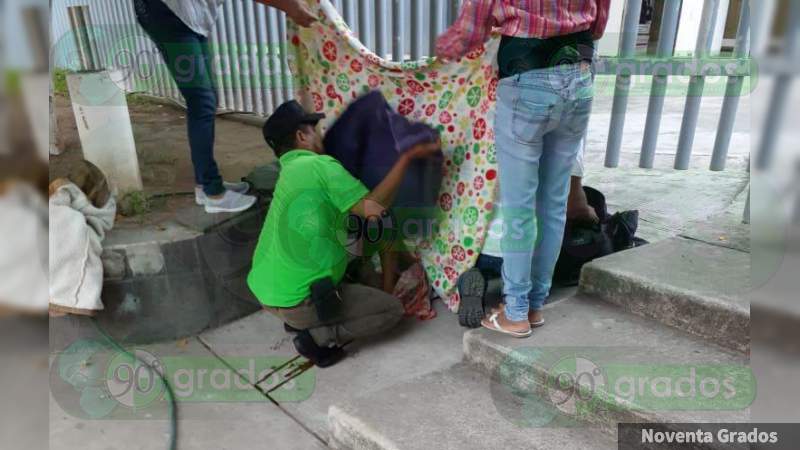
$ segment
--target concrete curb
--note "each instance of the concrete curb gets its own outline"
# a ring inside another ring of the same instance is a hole
[[[587,265],[582,270],[580,288],[582,294],[591,295],[638,315],[657,320],[662,323],[688,332],[741,352],[748,352],[750,347],[750,312],[715,298],[680,289],[639,277],[633,274],[610,270],[599,265]]]
[[[618,253],[588,263],[582,268],[579,293],[593,296],[640,316],[650,318],[740,352],[748,352],[750,347],[750,315],[749,304],[743,297],[749,280],[735,280],[741,286],[731,286],[730,276],[749,277],[749,255],[740,251],[679,238],[669,240]],[[691,271],[708,274],[702,282],[695,280],[683,283],[681,277]],[[731,292],[740,288],[741,292]]]
[[[256,208],[230,219],[202,232],[184,233],[175,239],[153,240],[151,234],[143,232],[141,242],[118,242],[103,249],[104,281],[102,299],[105,308],[97,314],[97,320],[116,339],[127,344],[144,344],[177,339],[198,334],[206,329],[219,326],[259,310],[261,306],[249,290],[246,281],[251,259],[264,218],[263,209]],[[51,336],[69,335],[73,326],[56,318],[51,321]]]

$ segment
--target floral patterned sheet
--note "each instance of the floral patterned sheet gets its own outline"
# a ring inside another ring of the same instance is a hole
[[[457,311],[459,300],[455,284],[459,275],[473,266],[482,248],[491,216],[497,179],[493,125],[494,106],[498,77],[494,62],[499,40],[493,39],[484,47],[468,55],[460,61],[446,63],[430,58],[425,60],[399,63],[382,59],[365,47],[351,31],[329,0],[308,0],[309,6],[318,12],[319,21],[309,28],[289,27],[289,66],[295,78],[296,98],[308,108],[327,114],[321,125],[323,133],[354,98],[371,90],[380,90],[390,105],[411,119],[427,123],[440,130],[445,158],[442,182],[432,235],[422,237],[414,242],[432,286],[452,311]]]

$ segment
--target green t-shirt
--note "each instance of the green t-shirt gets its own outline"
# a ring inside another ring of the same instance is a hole
[[[348,172],[335,158],[305,150],[292,150],[280,157],[281,170],[270,207],[253,256],[252,267],[247,279],[248,286],[262,304],[275,307],[292,307],[300,303],[310,295],[309,285],[322,278],[331,277],[336,284],[340,282],[346,269],[348,261],[345,245],[346,241],[345,227],[350,208],[368,193],[368,189]]]

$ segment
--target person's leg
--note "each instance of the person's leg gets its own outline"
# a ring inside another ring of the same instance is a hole
[[[264,309],[277,317],[282,321],[287,332],[295,333],[292,342],[298,353],[319,367],[328,367],[340,361],[346,354],[341,347],[333,346],[328,348],[327,344],[320,347],[308,330],[323,326],[319,319],[315,308],[310,299],[306,299],[297,306],[290,308],[277,308],[264,306]]]
[[[190,29],[160,0],[136,0],[135,7],[137,18],[140,24],[157,46],[171,75],[176,83],[187,104],[187,130],[196,183],[202,186],[206,196],[218,196],[224,193],[224,186],[213,154],[215,134],[215,116],[217,104],[216,94],[210,68],[210,57],[206,37],[196,33]]]
[[[503,210],[504,228],[501,244],[503,258],[502,275],[504,284],[503,291],[505,303],[505,319],[512,323],[507,326],[515,331],[529,331],[527,319],[528,305],[528,294],[531,288],[531,260],[537,236],[535,211],[536,193],[539,181],[539,166],[543,143],[551,121],[552,107],[556,100],[548,79],[529,72],[518,79],[514,77],[502,80],[499,87],[495,122],[504,125],[495,127],[495,141],[499,171],[500,198]]]
[[[567,204],[567,219],[597,223],[599,219],[594,209],[589,204],[582,185],[582,179],[584,175],[584,158],[586,142],[585,134],[578,148],[580,148],[572,168],[571,173],[569,194]]]
[[[586,83],[591,84],[591,80],[578,71],[572,72],[567,71],[563,76],[568,77],[564,82],[571,87],[562,92],[566,101],[557,127],[545,137],[539,172],[539,187],[537,193],[536,206],[540,237],[533,255],[531,278],[532,284],[529,298],[531,311],[540,311],[550,290],[554,270],[561,248],[566,218],[566,208],[570,185],[570,173],[581,145],[582,137],[586,130],[591,109],[592,98],[583,88]],[[541,319],[537,314],[535,319]]]
[[[494,256],[481,253],[478,257],[475,266],[486,278],[496,278],[501,277],[503,261],[502,257]]]
[[[317,327],[321,325],[314,307],[310,300],[306,299],[297,306],[290,308],[282,308],[263,306],[264,309],[278,318],[283,322],[293,328],[299,330],[305,330],[310,328]]]
[[[404,309],[399,299],[379,289],[359,284],[341,284],[339,288],[342,300],[342,304],[339,316],[328,323],[308,329],[318,346],[343,345],[348,342],[357,339],[387,332],[401,320],[404,314]]]

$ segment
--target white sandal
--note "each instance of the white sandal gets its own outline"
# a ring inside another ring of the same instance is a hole
[[[501,327],[497,319],[499,313],[495,312],[488,317],[482,320],[481,325],[485,328],[505,334],[518,338],[524,338],[528,337],[532,334],[532,330],[529,329],[525,332],[519,332],[505,329]],[[487,325],[487,319],[489,322]]]

